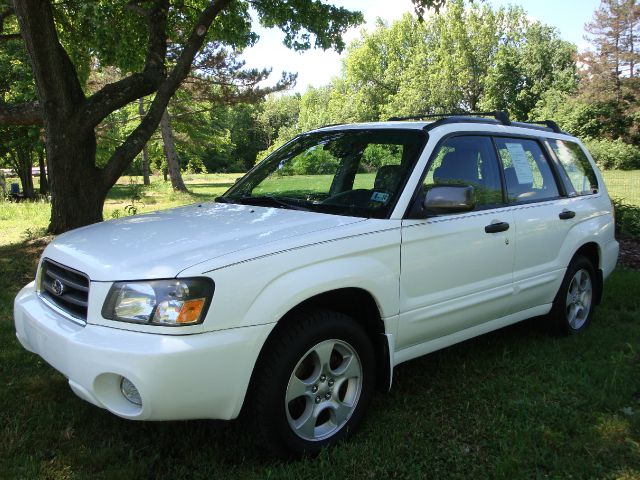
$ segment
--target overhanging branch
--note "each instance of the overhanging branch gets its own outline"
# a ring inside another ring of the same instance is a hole
[[[0,34],[0,42],[3,42],[11,40],[20,39],[21,37],[22,36],[18,33],[13,33],[11,34]]]
[[[112,112],[142,97],[153,93],[165,78],[165,62],[167,46],[167,15],[169,7],[169,0],[156,0],[151,9],[145,10],[134,2],[130,2],[125,8],[141,12],[148,22],[149,36],[144,67],[142,73],[136,73],[116,82],[108,84],[88,98],[78,115],[89,128],[93,128],[97,125]]]
[[[38,102],[32,102],[17,104],[7,104],[0,101],[0,125],[40,125],[43,123],[42,114]]]
[[[217,0],[212,2],[203,10],[171,72],[160,85],[147,113],[139,125],[129,136],[122,145],[116,149],[104,169],[106,188],[114,184],[124,171],[131,161],[142,149],[157,127],[170,99],[189,72],[194,59],[204,42],[208,28],[219,13],[230,4],[230,0]]]

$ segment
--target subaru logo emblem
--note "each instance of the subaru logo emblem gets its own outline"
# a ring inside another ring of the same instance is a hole
[[[59,280],[55,279],[52,285],[53,290],[54,292],[57,296],[61,296],[64,292],[64,287],[63,283]]]

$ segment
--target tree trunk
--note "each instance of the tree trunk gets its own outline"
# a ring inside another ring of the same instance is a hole
[[[154,0],[144,14],[147,18],[148,40],[143,70],[107,85],[87,98],[73,63],[59,40],[51,1],[39,0],[13,0],[13,4],[35,82],[39,103],[19,106],[7,106],[0,101],[0,124],[9,124],[13,121],[19,124],[42,123],[46,134],[46,150],[52,205],[50,232],[58,233],[101,221],[104,201],[109,190],[144,147],[160,122],[168,102],[188,73],[195,57],[205,41],[207,30],[220,12],[228,7],[230,0],[217,0],[207,3],[198,16],[171,70],[166,72],[168,0]],[[111,113],[139,99],[156,93],[143,120],[114,151],[104,167],[96,166],[96,149],[95,128]],[[186,190],[180,177],[180,183],[173,188]]]
[[[149,170],[149,163],[147,143],[146,142],[142,150],[142,161],[143,181],[144,185],[150,185]],[[139,112],[141,119],[144,118],[145,113],[144,108],[144,99],[140,97],[139,102]]]
[[[160,121],[160,125],[167,165],[168,170],[173,189],[177,191],[188,192],[181,175],[180,168],[171,125],[170,117],[167,109],[164,110]]]
[[[49,193],[49,190],[47,174],[46,163],[44,154],[44,150],[39,150],[37,154],[38,155],[39,169],[40,170],[39,177],[40,182],[39,191],[40,195],[45,195]]]
[[[32,173],[32,162],[31,152],[27,149],[19,148],[16,153],[17,158],[16,161],[17,169],[16,169],[22,185],[22,192],[25,198],[34,198],[35,193],[34,191]]]
[[[56,234],[104,220],[102,214],[105,199],[110,187],[101,176],[101,171],[86,160],[95,158],[96,148],[95,136],[92,132],[83,138],[72,131],[67,131],[64,125],[49,124],[50,128],[47,137],[47,159],[49,166],[49,185],[52,198],[52,211],[49,231]]]

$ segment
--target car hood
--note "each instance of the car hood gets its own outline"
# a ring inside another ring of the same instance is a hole
[[[199,263],[235,252],[246,250],[246,258],[251,258],[250,248],[277,242],[288,238],[307,236],[313,232],[339,227],[365,220],[358,218],[284,209],[219,203],[204,203],[99,223],[71,231],[57,237],[46,249],[43,256],[85,273],[94,281],[108,281],[175,277],[180,271]],[[302,243],[312,242],[311,238],[301,238]]]

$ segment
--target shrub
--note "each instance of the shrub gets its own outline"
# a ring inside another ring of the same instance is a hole
[[[329,152],[320,147],[316,147],[308,150],[296,156],[290,163],[291,173],[295,175],[318,175],[335,173],[338,166],[338,160]]]
[[[629,170],[640,169],[640,148],[634,145],[628,144],[619,139],[615,140],[602,139],[598,140],[594,139],[588,139],[585,143],[594,160],[601,169],[612,169]]]
[[[628,237],[640,240],[640,207],[624,203],[617,199],[613,199],[614,208],[615,210],[616,234],[624,237]]]

